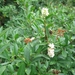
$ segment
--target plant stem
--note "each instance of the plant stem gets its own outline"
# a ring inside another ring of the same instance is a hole
[[[48,38],[47,33],[46,23],[44,19],[44,23],[45,33],[45,38],[46,42],[48,42]]]

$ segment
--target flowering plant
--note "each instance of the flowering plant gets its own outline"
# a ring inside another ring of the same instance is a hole
[[[58,1],[50,0],[12,0],[0,0],[0,39],[0,75],[75,75],[75,7],[68,7],[67,4],[65,6],[64,2],[69,1],[75,1],[75,0],[62,0]],[[64,3],[53,3],[59,1]],[[41,14],[40,12],[41,9]],[[53,1],[55,2],[52,2]]]

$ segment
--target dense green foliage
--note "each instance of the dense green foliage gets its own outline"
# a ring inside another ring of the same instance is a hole
[[[11,0],[0,0],[0,39],[0,75],[75,75],[75,6],[75,1],[73,0],[56,0],[58,1],[52,0]],[[55,55],[53,58],[49,57],[47,51],[49,42],[50,43],[54,43],[55,47],[54,49]],[[44,18],[42,16],[41,11],[43,7],[47,7],[49,12],[49,15]],[[31,38],[34,37],[36,38],[34,40],[27,43],[26,40],[26,38]]]

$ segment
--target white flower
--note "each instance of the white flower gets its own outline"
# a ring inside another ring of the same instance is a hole
[[[48,54],[50,57],[54,57],[55,53],[54,55],[54,49],[52,48],[48,48]]]
[[[49,45],[48,45],[50,48],[54,48],[54,44],[53,43],[49,43]]]
[[[33,41],[35,38],[36,37],[33,37],[29,40]]]
[[[48,8],[42,8],[41,13],[42,13],[42,17],[43,15],[44,17],[49,15]]]

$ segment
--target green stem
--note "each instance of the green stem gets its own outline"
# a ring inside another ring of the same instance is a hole
[[[45,38],[46,42],[48,42],[48,38],[47,33],[46,23],[44,19],[44,23],[45,33]]]

